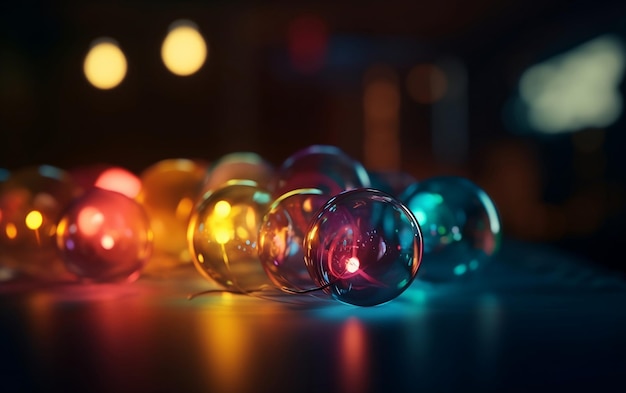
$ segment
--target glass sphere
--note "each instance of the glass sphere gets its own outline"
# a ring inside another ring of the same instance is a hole
[[[264,216],[259,235],[259,257],[262,264],[271,280],[277,287],[286,292],[301,291],[315,288],[316,284],[312,279],[304,261],[303,242],[309,226],[319,210],[329,198],[318,189],[297,189],[284,194],[273,202],[268,213]]]
[[[270,187],[275,174],[275,169],[272,164],[256,153],[250,152],[234,152],[222,156],[209,167],[204,180],[201,195],[221,187],[231,180],[250,180],[256,182],[259,187],[266,189]]]
[[[239,291],[252,291],[271,283],[260,262],[257,241],[259,231],[263,217],[269,209],[272,200],[269,191],[258,186],[255,182],[247,180],[231,180],[221,187],[206,195],[196,207],[190,219],[187,236],[194,263],[198,271],[207,279],[215,282],[228,289]]]
[[[189,220],[195,203],[198,199],[208,164],[205,161],[179,158],[181,159],[167,159],[156,162],[147,168],[140,174],[141,190],[135,199],[142,205],[150,220],[150,225],[154,235],[154,246],[151,260],[144,270],[145,273],[154,273],[192,262],[186,237]]]
[[[273,190],[276,197],[289,191],[301,188],[316,188],[321,190],[330,197],[348,189],[370,187],[370,179],[367,171],[362,164],[337,147],[329,145],[313,145],[298,151],[286,159],[278,169],[274,182]]]
[[[56,234],[57,244],[68,270],[86,282],[117,282],[121,281],[132,282],[138,279],[152,252],[153,240],[148,218],[142,206],[134,200],[118,192],[97,188],[92,188],[74,200],[68,207],[59,221]]]
[[[58,255],[54,239],[57,223],[64,209],[77,194],[77,188],[70,175],[62,169],[48,165],[25,167],[12,172],[0,186],[0,265],[7,279],[23,274],[32,278],[47,280],[63,279],[68,273]]]
[[[467,276],[481,269],[491,258],[499,247],[501,234],[500,218],[494,202],[479,186],[467,178],[454,176],[440,176],[423,180],[408,187],[399,199],[412,211],[422,228],[424,240],[424,258],[418,279],[428,281],[447,281],[459,276]]]
[[[91,188],[96,187],[121,193],[130,198],[134,198],[139,192],[141,188],[141,180],[136,174],[122,167],[105,164],[95,164],[76,168],[69,171],[75,183],[80,187],[82,192],[89,190]]]
[[[306,265],[312,278],[316,281],[317,285],[334,298],[344,303],[361,306],[373,306],[387,302],[395,298],[407,289],[416,277],[422,256],[422,237],[419,225],[412,213],[400,202],[390,195],[378,190],[366,188],[345,191],[331,198],[321,209],[309,228],[303,244]]]

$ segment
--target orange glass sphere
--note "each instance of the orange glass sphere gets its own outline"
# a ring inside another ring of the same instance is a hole
[[[208,163],[201,160],[196,160],[180,158],[176,159],[172,158],[159,161],[148,167],[140,174],[141,190],[135,199],[143,206],[149,218],[154,237],[154,250],[152,259],[146,268],[146,273],[161,271],[184,264],[191,263],[192,259],[188,247],[186,235],[190,216],[195,203],[198,198],[207,169]]]

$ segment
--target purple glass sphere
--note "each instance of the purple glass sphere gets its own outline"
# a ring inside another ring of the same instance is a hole
[[[278,288],[286,292],[309,290],[316,287],[316,283],[312,279],[304,262],[303,241],[309,226],[315,217],[318,210],[329,199],[319,189],[297,189],[284,194],[273,202],[268,213],[265,214],[259,233],[259,257],[264,268],[269,277]]]
[[[361,306],[373,306],[387,302],[399,296],[415,280],[422,256],[422,234],[417,220],[403,204],[389,194],[373,189],[365,188],[345,191],[331,198],[321,209],[309,228],[304,241],[305,261],[311,276],[324,291],[343,303]]]
[[[329,197],[345,190],[366,187],[370,187],[370,179],[367,171],[361,163],[351,157],[342,150],[334,146],[328,145],[313,145],[296,152],[284,161],[277,171],[273,188],[275,197],[296,189],[305,188],[316,188],[321,190]]]

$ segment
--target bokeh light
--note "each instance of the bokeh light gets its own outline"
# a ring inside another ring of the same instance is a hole
[[[85,192],[95,187],[121,193],[130,198],[136,197],[141,188],[141,180],[136,174],[125,168],[108,164],[101,163],[88,165],[72,168],[69,172],[73,180],[80,189],[80,192]]]
[[[534,131],[551,134],[576,131],[586,128],[595,127],[600,128],[609,126],[619,118],[623,109],[623,101],[620,89],[626,67],[626,53],[624,44],[620,38],[611,34],[605,34],[597,37],[570,50],[529,67],[521,76],[519,82],[520,97],[526,109],[524,121],[528,123]]]
[[[116,41],[110,38],[104,38],[96,39],[92,44],[85,58],[83,66],[84,73],[87,79],[94,87],[105,90],[114,88],[120,84],[126,76],[127,70],[127,61],[123,52]]]
[[[130,198],[135,198],[138,194],[141,188],[141,181],[137,175],[127,169],[119,167],[112,167],[103,171],[97,178],[94,184],[95,187],[120,193]]]
[[[195,23],[189,20],[181,19],[172,23],[161,47],[161,56],[164,63],[168,70],[177,75],[182,76],[186,76],[194,74],[202,67],[206,60],[208,55],[208,46],[203,36]]]

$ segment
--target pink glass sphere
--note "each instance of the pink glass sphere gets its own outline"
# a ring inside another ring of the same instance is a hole
[[[67,209],[58,224],[56,236],[57,244],[67,269],[85,281],[99,282],[136,281],[152,253],[153,239],[147,215],[141,205],[134,200],[117,192],[97,188],[93,188],[75,200]]]

